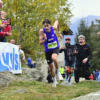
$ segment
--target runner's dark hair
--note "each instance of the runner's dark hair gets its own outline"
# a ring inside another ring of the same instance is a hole
[[[48,23],[46,24],[51,24],[51,21],[49,19],[45,19],[43,22],[43,24]]]

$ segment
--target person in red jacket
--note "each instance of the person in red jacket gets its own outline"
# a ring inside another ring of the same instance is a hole
[[[90,80],[94,80],[93,74],[92,73],[89,77]]]
[[[0,42],[6,42],[5,37],[6,36],[11,36],[13,34],[9,31],[11,31],[11,26],[7,24],[9,24],[6,19],[5,21],[4,21],[2,21],[2,24],[5,24],[7,26],[1,31],[3,32],[0,32],[1,41]]]

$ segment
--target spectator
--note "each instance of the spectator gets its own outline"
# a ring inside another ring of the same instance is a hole
[[[33,66],[36,67],[36,62],[34,61],[32,61]]]
[[[11,18],[7,18],[6,21],[7,19],[8,25],[11,25]]]
[[[2,19],[5,19],[6,13],[3,11],[1,11],[0,14],[0,42],[4,42],[5,36],[5,35],[9,36],[13,35],[9,32],[7,30],[6,32],[1,30],[4,29],[7,25],[7,21],[2,21]]]
[[[3,23],[1,24],[5,24],[7,26],[1,31],[3,32],[7,32],[11,33],[11,28],[12,27],[8,24],[11,23],[6,20],[1,22]],[[4,41],[2,42],[6,42],[5,35],[4,37]],[[12,35],[13,34],[11,34],[11,35]]]
[[[53,83],[52,76],[49,71],[47,78],[48,82],[49,83]]]
[[[5,18],[7,14],[5,11],[1,11],[1,19],[4,20],[5,20]]]
[[[75,75],[75,82],[78,83],[79,82],[80,72],[81,66],[86,80],[89,80],[89,74],[88,63],[91,57],[92,57],[92,53],[90,45],[87,43],[86,44],[85,37],[86,36],[81,35],[78,37],[79,43],[79,45],[78,43],[76,47],[78,48],[75,50],[76,55],[77,53],[76,57],[76,61],[74,73]]]
[[[29,68],[35,68],[36,66],[34,62],[34,64],[30,63],[32,62],[30,57],[29,59],[28,57],[26,65],[28,65]]]
[[[19,49],[20,56],[22,57],[22,60],[25,60],[25,57],[24,52],[25,51],[21,50],[21,45],[18,45]]]
[[[93,74],[92,73],[89,77],[90,80],[94,80]]]
[[[62,76],[64,79],[64,74],[65,76],[64,72],[64,68],[61,66],[59,69]]]
[[[2,18],[3,20],[6,15],[7,14],[3,11],[0,11],[0,33],[1,31],[1,30],[5,28],[5,24],[2,24]]]
[[[95,76],[96,80],[98,80],[99,72],[97,68],[96,71]]]
[[[13,44],[15,44],[15,40],[13,39],[11,39],[10,43]]]

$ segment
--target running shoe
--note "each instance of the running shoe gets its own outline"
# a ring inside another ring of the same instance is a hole
[[[54,82],[52,86],[55,87],[56,87],[56,82]]]
[[[68,81],[68,85],[71,85],[71,81]]]
[[[65,81],[67,81],[67,78],[65,78]]]
[[[63,80],[63,78],[61,74],[58,75],[58,80],[61,81]]]

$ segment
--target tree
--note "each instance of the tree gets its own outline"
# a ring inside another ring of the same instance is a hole
[[[78,29],[78,33],[76,33],[75,38],[75,43],[78,43],[78,36],[80,35],[84,35],[85,37],[86,42],[90,43],[91,33],[91,31],[86,23],[84,19],[83,18],[80,22],[80,23],[77,29]]]
[[[100,36],[96,35],[98,34],[96,33],[100,31],[100,20],[96,19],[95,18],[96,24],[93,24],[88,28],[91,30],[91,43],[92,41],[91,45],[92,49],[92,54],[93,56],[91,60],[92,66],[93,66],[91,70],[92,70],[92,71],[96,69],[100,69],[100,47],[99,49],[100,41]],[[91,22],[93,23],[93,21]]]
[[[16,43],[22,45],[22,49],[25,51],[26,57],[32,56],[30,57],[34,60],[44,59],[44,50],[43,46],[40,46],[39,43],[39,30],[43,27],[42,23],[45,18],[51,19],[52,25],[56,19],[58,19],[60,24],[60,29],[61,31],[69,29],[64,26],[65,23],[68,27],[70,24],[70,18],[73,16],[70,10],[71,3],[66,2],[69,0],[66,0],[32,0],[3,0],[3,4],[4,4],[3,8],[7,13],[8,15],[6,16],[11,18],[12,28],[12,32],[13,36],[8,38],[7,39],[9,42],[11,38],[15,39]]]
[[[95,25],[93,20],[91,23],[91,26],[89,28],[91,29],[92,33],[93,34],[97,34],[98,31],[100,31],[100,20],[99,19],[95,19],[96,24]]]
[[[92,34],[91,38],[92,42],[91,44],[92,52],[92,60],[91,58],[92,67],[91,72],[92,72],[97,69],[100,69],[100,47],[99,49],[100,41],[100,37],[96,34]]]
[[[76,33],[75,42],[78,43],[78,36],[80,35],[84,35],[86,39],[86,42],[90,44],[92,51],[92,57],[90,61],[92,65],[92,69],[91,67],[90,72],[91,74],[94,70],[99,69],[100,69],[100,47],[99,49],[100,41],[100,37],[96,34],[94,33],[97,33],[99,30],[100,32],[99,27],[100,24],[93,25],[95,24],[92,22],[92,25],[88,27],[85,21],[82,19],[78,27],[78,33]],[[97,22],[98,23],[99,23],[98,19]]]

